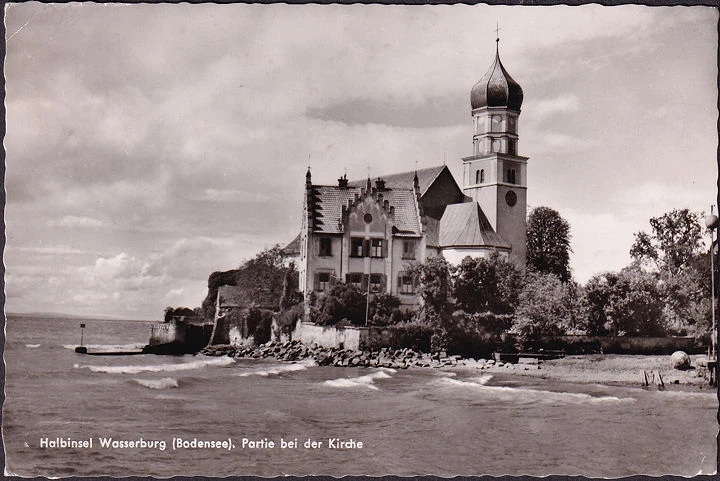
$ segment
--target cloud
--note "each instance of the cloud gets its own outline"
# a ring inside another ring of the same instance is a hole
[[[69,255],[86,254],[87,252],[83,250],[64,245],[58,245],[54,246],[30,247],[17,246],[19,247],[12,246],[5,249],[8,250],[16,251],[20,253],[25,253],[41,255],[50,255],[54,256],[61,255]]]
[[[578,112],[581,107],[580,101],[578,95],[574,93],[571,93],[549,99],[544,99],[532,100],[525,102],[523,107],[526,111],[531,112],[533,121],[537,122],[553,114],[560,113],[567,113]]]
[[[96,227],[106,227],[109,225],[105,221],[85,216],[79,216],[67,215],[58,221],[54,220],[47,223],[51,226],[64,227],[87,227],[91,228]]]
[[[222,189],[206,188],[200,196],[191,198],[193,200],[217,202],[242,202],[255,203],[268,201],[270,198],[267,194],[255,192],[255,193],[234,189]]]

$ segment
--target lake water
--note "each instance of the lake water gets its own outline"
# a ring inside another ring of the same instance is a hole
[[[92,349],[141,347],[148,341],[149,322],[12,319],[6,324],[6,397],[2,418],[7,473],[25,476],[240,475],[423,475],[582,474],[594,477],[615,477],[636,474],[707,474],[716,471],[717,394],[701,390],[650,391],[638,388],[572,384],[503,374],[494,376],[465,369],[455,371],[317,367],[307,362],[291,363],[196,356],[158,356],[98,357],[76,354],[73,350],[80,340],[79,322],[86,322],[85,343]],[[174,438],[189,442],[196,440],[232,443],[234,448],[172,448]],[[94,442],[92,447],[50,447],[61,442]],[[299,443],[280,447],[281,440]],[[147,445],[152,447],[131,447],[130,442]],[[349,442],[340,448],[334,439]],[[101,446],[101,439],[116,445]]]

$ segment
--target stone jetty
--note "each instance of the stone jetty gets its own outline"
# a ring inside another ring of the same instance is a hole
[[[361,351],[343,349],[339,348],[328,348],[315,345],[307,346],[298,341],[278,342],[271,342],[258,346],[250,346],[214,345],[204,348],[200,353],[210,356],[227,356],[237,358],[268,358],[283,361],[297,361],[311,359],[321,366],[352,367],[380,367],[396,369],[404,369],[412,367],[436,368],[471,365],[483,369],[499,368],[515,369],[513,364],[484,360],[465,359],[457,355],[448,355],[443,352],[429,354],[415,351],[411,349],[399,349],[385,348]]]

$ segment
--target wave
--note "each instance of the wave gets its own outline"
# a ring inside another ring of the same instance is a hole
[[[41,344],[26,344],[26,347],[29,348],[37,348],[41,346]]]
[[[304,370],[317,365],[314,361],[302,361],[300,362],[262,368],[258,368],[248,372],[236,373],[235,376],[244,377],[256,375],[265,377],[273,375]]]
[[[491,395],[500,397],[510,400],[516,399],[525,402],[573,403],[577,402],[582,403],[598,404],[609,403],[633,403],[637,400],[633,398],[621,398],[613,396],[595,396],[585,393],[563,392],[530,389],[501,386],[486,386],[487,383],[493,376],[482,376],[477,378],[473,378],[469,380],[459,380],[448,378],[443,378],[431,381],[431,384],[457,388],[471,389]]]
[[[395,372],[391,369],[384,369],[364,376],[345,378],[340,378],[332,380],[326,380],[323,384],[328,386],[344,388],[362,387],[374,390],[380,389],[373,383],[377,379],[388,379],[392,377],[385,371]]]
[[[178,388],[179,386],[177,379],[169,377],[165,378],[148,380],[142,379],[133,379],[140,385],[152,389]]]
[[[112,352],[118,352],[133,351],[142,349],[147,343],[131,343],[129,344],[84,344],[84,347],[91,351]],[[62,346],[67,349],[74,350],[77,346],[77,344],[66,344]]]
[[[74,368],[86,368],[93,372],[120,374],[136,374],[142,372],[166,372],[181,371],[202,368],[208,366],[225,366],[235,363],[234,359],[226,356],[220,357],[212,357],[196,359],[190,362],[180,363],[173,363],[154,365],[136,365],[114,366],[80,365],[75,363]]]

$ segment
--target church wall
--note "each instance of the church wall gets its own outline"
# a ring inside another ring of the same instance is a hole
[[[508,252],[504,250],[500,250],[489,248],[442,248],[442,254],[448,263],[456,266],[460,264],[465,257],[469,256],[472,258],[487,258],[496,250],[500,253],[501,258],[508,259]]]

